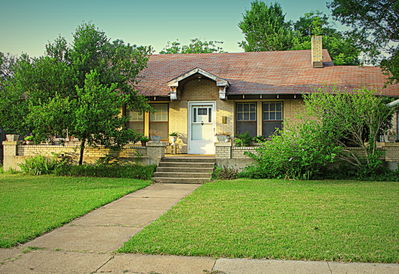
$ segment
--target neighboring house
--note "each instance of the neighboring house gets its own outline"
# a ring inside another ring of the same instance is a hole
[[[143,114],[130,112],[130,127],[147,136],[160,136],[162,140],[168,140],[168,135],[173,132],[179,133],[181,142],[179,148],[179,153],[200,154],[215,154],[215,135],[227,135],[234,136],[248,131],[252,136],[270,136],[276,128],[282,128],[284,123],[288,121],[296,122],[296,115],[303,110],[302,94],[312,92],[319,87],[335,87],[341,90],[351,90],[359,88],[376,89],[380,95],[399,97],[399,85],[390,85],[384,88],[386,77],[378,67],[362,66],[334,66],[327,50],[322,49],[321,37],[313,37],[312,42],[312,50],[232,53],[151,55],[148,66],[141,74],[142,79],[136,88],[147,97],[156,112]],[[398,121],[396,116],[396,130]]]

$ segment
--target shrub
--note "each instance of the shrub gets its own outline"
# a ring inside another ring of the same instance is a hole
[[[61,162],[57,161],[55,157],[51,157],[51,158],[40,155],[37,156],[33,157],[32,157],[25,160],[25,162],[19,165],[23,173],[31,174],[32,175],[38,175],[49,174],[53,173],[56,168],[60,163]]]
[[[217,166],[216,166],[212,175],[212,178],[215,179],[220,179],[227,180],[236,179],[238,174],[238,170],[224,166],[223,167]]]
[[[91,165],[87,164],[85,165],[66,165],[56,169],[54,174],[61,176],[70,176],[105,177],[126,178],[130,178],[147,180],[151,179],[156,168],[156,165],[149,165],[145,166],[133,164],[126,164],[122,165],[118,164],[95,164]]]
[[[260,147],[256,149],[256,153],[246,153],[257,162],[256,164],[245,169],[240,175],[255,178],[275,178],[298,179],[311,179],[318,175],[322,169],[334,161],[341,148],[330,141],[329,131],[324,128],[322,124],[309,120],[292,128],[277,132],[272,136],[270,141],[263,142]]]
[[[253,136],[253,141],[256,143],[262,143],[266,141],[268,139],[264,136],[260,136],[262,135],[254,137]]]
[[[380,167],[377,172],[370,173],[368,172],[361,172],[356,168],[339,159],[334,163],[334,164],[326,168],[321,171],[321,175],[315,179],[327,179],[346,180],[351,179],[355,180],[370,181],[399,181],[399,169],[393,171],[384,166]]]
[[[27,136],[23,139],[26,141],[33,141],[34,139],[34,137],[32,136]]]
[[[329,130],[331,141],[342,146],[346,152],[350,146],[358,146],[362,152],[362,157],[355,153],[341,153],[338,157],[357,169],[360,176],[368,176],[380,173],[383,167],[383,163],[380,158],[381,152],[377,147],[378,136],[386,133],[391,125],[392,115],[395,111],[395,107],[388,107],[387,104],[391,99],[385,98],[369,90],[356,90],[352,92],[333,90],[332,92],[320,90],[320,92],[312,93],[304,96],[305,107],[309,115],[324,124]]]
[[[252,138],[248,132],[247,132],[237,135],[234,141],[235,141],[236,146],[240,147],[244,146],[250,146],[252,141]]]

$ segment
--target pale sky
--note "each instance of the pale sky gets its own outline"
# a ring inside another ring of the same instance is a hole
[[[43,0],[0,0],[0,51],[18,55],[22,53],[27,53],[32,56],[38,56],[43,55],[46,44],[60,35],[65,37],[70,41],[71,35],[79,24],[86,22],[93,23],[105,32],[112,40],[119,39],[132,44],[141,45],[151,45],[158,53],[168,42],[178,39],[185,44],[192,38],[199,38],[203,40],[212,40],[223,41],[223,49],[228,52],[239,52],[244,51],[238,46],[238,42],[243,40],[243,35],[237,25],[240,21],[245,10],[249,9],[251,0],[204,0],[200,1],[180,0],[115,0],[111,1],[99,0],[69,0],[65,1]],[[324,0],[279,0],[288,20],[296,20],[306,12],[318,10],[329,13]]]

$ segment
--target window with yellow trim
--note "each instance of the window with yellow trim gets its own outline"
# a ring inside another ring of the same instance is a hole
[[[154,112],[150,112],[150,126],[149,130],[150,136],[160,136],[162,141],[163,140],[168,140],[168,124],[169,120],[168,109],[168,104],[151,104],[152,108],[153,106]]]
[[[144,117],[143,112],[131,111],[129,111],[129,120],[128,124],[129,128],[134,130],[136,132],[142,134],[144,134]]]

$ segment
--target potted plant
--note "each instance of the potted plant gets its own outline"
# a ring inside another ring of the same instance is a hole
[[[146,146],[146,144],[150,139],[149,138],[145,136],[141,136],[140,139],[140,143],[141,141],[142,146]]]
[[[178,133],[177,132],[173,132],[169,134],[172,145],[173,144],[176,142],[178,135]]]
[[[25,144],[27,144],[28,145],[33,143],[33,136],[27,136],[24,138]]]
[[[252,139],[252,138],[248,132],[247,132],[237,135],[234,141],[237,147],[247,147],[251,145]]]
[[[229,142],[230,140],[230,134],[228,133],[223,133],[225,132],[217,134],[216,133],[217,141],[220,142]]]

